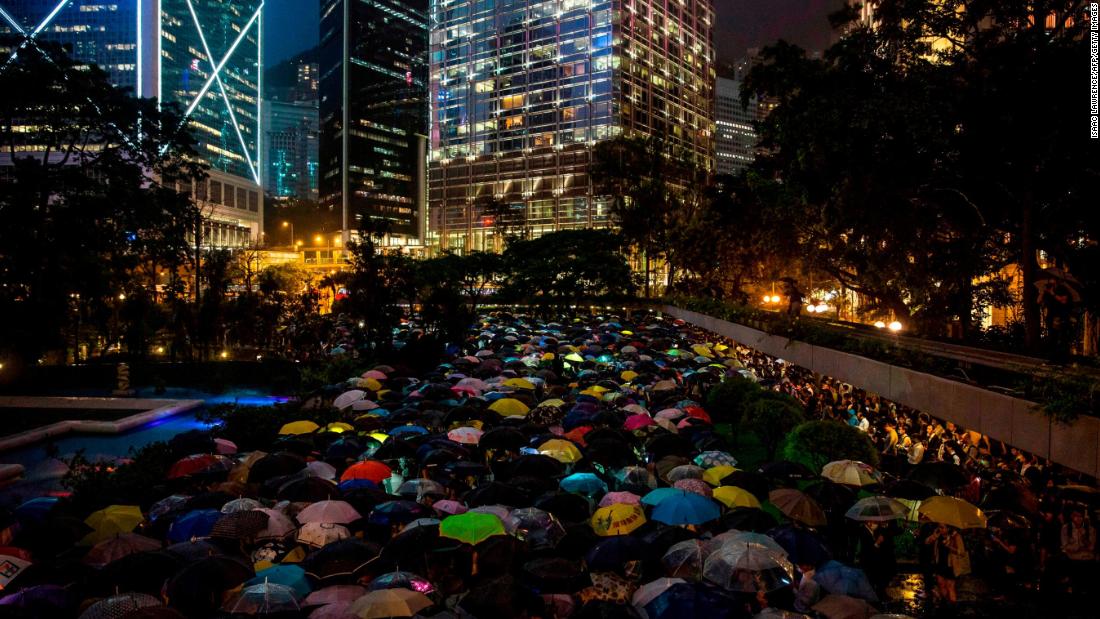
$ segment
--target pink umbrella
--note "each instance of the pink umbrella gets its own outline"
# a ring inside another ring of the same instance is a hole
[[[368,588],[358,585],[335,585],[320,589],[309,594],[302,603],[305,606],[315,606],[345,603],[349,604],[368,592]]]
[[[478,391],[479,392],[483,392],[488,388],[488,384],[477,378],[464,378],[459,381],[456,386],[459,387],[467,387]]]
[[[284,537],[297,528],[287,515],[280,511],[273,509],[265,508],[261,508],[254,511],[262,512],[268,515],[268,519],[266,527],[256,535],[256,539],[263,539],[280,538]]]
[[[216,453],[226,455],[236,454],[238,450],[237,445],[231,441],[221,438],[215,438],[214,440]]]
[[[472,427],[460,427],[452,430],[447,433],[447,437],[451,440],[462,444],[477,445],[483,433],[482,430]]]
[[[363,517],[353,506],[346,502],[338,500],[326,500],[311,504],[298,513],[297,518],[302,524],[309,523],[348,524]]]
[[[482,393],[474,388],[470,386],[462,385],[457,385],[450,388],[452,391],[458,395],[467,395],[475,397],[480,395]]]
[[[385,380],[389,377],[384,373],[375,369],[366,372],[362,374],[362,378],[372,378],[378,380]]]
[[[336,479],[337,473],[336,469],[331,465],[323,461],[313,461],[306,464],[306,474],[315,477],[319,477],[323,479],[332,480]]]
[[[710,485],[702,480],[691,478],[687,478],[674,482],[673,487],[704,496],[709,498],[713,496],[713,490]]]
[[[627,418],[623,426],[627,431],[632,431],[649,426],[656,425],[656,423],[648,414],[635,414]]]
[[[438,512],[453,515],[461,514],[467,512],[468,508],[463,504],[453,500],[441,500],[433,503],[432,507]]]
[[[660,411],[654,415],[655,419],[659,419],[676,420],[685,415],[685,413],[679,409],[673,408],[668,408]]]
[[[340,602],[322,606],[311,612],[308,619],[359,619],[359,616],[349,610],[353,602]]]
[[[605,493],[598,506],[605,507],[614,504],[640,505],[640,497],[632,492],[621,491]]]

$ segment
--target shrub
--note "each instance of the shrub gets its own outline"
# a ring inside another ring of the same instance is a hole
[[[715,423],[723,423],[738,424],[748,403],[764,391],[753,381],[740,377],[732,377],[725,380],[714,387],[708,393],[706,399],[706,409]]]
[[[86,514],[113,504],[136,504],[145,508],[168,494],[165,484],[165,474],[179,456],[167,442],[154,442],[132,452],[131,461],[116,467],[102,463],[89,462],[81,450],[69,463],[70,471],[63,480],[63,484],[72,490],[71,500],[75,513]]]
[[[781,397],[758,397],[752,400],[745,412],[743,423],[746,428],[756,434],[766,451],[769,460],[774,460],[777,449],[785,436],[804,421],[803,407],[794,400],[781,394],[775,394]]]
[[[823,466],[832,461],[846,459],[862,461],[872,465],[878,465],[878,453],[867,435],[855,427],[833,420],[820,420],[803,423],[794,428],[783,444],[782,453],[783,459],[801,463],[815,471],[820,471]]]
[[[198,418],[206,423],[215,424],[213,431],[214,436],[227,439],[235,443],[241,451],[249,451],[257,449],[268,449],[277,438],[279,429],[285,424],[294,421],[305,419],[324,425],[339,418],[339,414],[334,409],[326,408],[306,411],[294,404],[265,407],[225,404],[212,406],[199,413]]]

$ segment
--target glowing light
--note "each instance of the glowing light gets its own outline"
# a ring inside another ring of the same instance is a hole
[[[222,359],[228,358],[229,354],[228,351],[221,351],[220,356]]]
[[[888,326],[889,330],[896,332],[902,330],[903,326],[899,321],[892,321]]]
[[[882,321],[875,321],[877,322],[873,323],[875,327],[880,329],[885,328],[886,324]]]

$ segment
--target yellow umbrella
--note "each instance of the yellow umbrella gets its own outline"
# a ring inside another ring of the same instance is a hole
[[[623,335],[628,335],[626,336],[634,335],[634,332],[630,330],[624,330],[620,332]]]
[[[384,443],[389,437],[387,434],[380,432],[376,432],[368,434],[368,436],[376,440],[380,443]]]
[[[627,535],[640,527],[647,521],[640,505],[624,504],[619,503],[606,506],[599,509],[594,513],[590,521],[590,525],[595,533],[600,536]]]
[[[761,505],[758,499],[748,491],[736,486],[723,486],[716,488],[713,492],[713,498],[719,501],[729,508],[741,507],[756,508],[760,508]]]
[[[324,431],[337,433],[350,432],[355,430],[354,426],[345,422],[333,422],[324,427]]]
[[[537,448],[539,453],[549,456],[563,463],[568,464],[574,463],[582,459],[582,455],[578,448],[570,441],[562,439],[552,439],[545,442]]]
[[[532,390],[536,388],[535,384],[523,378],[511,378],[503,382],[503,385],[519,389]]]
[[[513,398],[502,398],[492,403],[488,408],[504,416],[525,416],[529,411],[529,407],[522,402]]]
[[[923,501],[918,510],[919,514],[934,522],[947,525],[961,529],[976,528],[986,528],[986,517],[980,509],[965,500],[947,496],[933,496]]]
[[[719,343],[714,346],[714,350],[720,352],[722,352],[727,350],[730,348],[726,345],[721,343]]]
[[[93,545],[112,538],[122,533],[132,532],[144,519],[139,506],[133,505],[113,505],[92,513],[84,522],[94,530],[81,541],[81,545]]]
[[[382,390],[382,385],[377,379],[373,378],[363,378],[358,381],[357,385],[358,387],[372,391],[377,392]]]
[[[713,486],[717,487],[721,485],[721,480],[732,473],[740,470],[730,465],[718,465],[710,468],[704,471],[703,480]]]
[[[571,353],[566,355],[564,359],[571,362],[580,363],[584,362],[584,358],[576,353]]]
[[[546,361],[551,361],[555,359],[555,354],[553,353],[548,353],[550,352],[542,354],[541,359],[541,360]]]
[[[700,344],[695,344],[692,348],[693,352],[700,356],[710,357],[714,357],[714,352],[707,346]]]
[[[563,400],[555,398],[551,398],[543,401],[537,404],[536,408],[543,407],[560,407],[566,404]]]
[[[296,435],[312,433],[318,430],[320,426],[312,421],[306,420],[300,420],[285,424],[280,428],[279,433],[281,435]]]
[[[620,375],[621,380],[628,382],[633,380],[638,377],[639,373],[629,370],[624,370]]]

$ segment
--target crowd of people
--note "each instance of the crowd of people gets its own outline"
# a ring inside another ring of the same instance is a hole
[[[77,509],[90,499],[50,496],[31,499],[14,509],[3,532],[0,617],[204,617],[251,615],[344,619],[352,617],[575,618],[784,617],[869,618],[881,611],[954,615],[960,579],[990,583],[988,599],[1007,594],[1016,604],[1025,584],[1038,596],[1049,591],[1084,592],[1096,552],[1087,487],[1067,485],[1066,473],[1010,448],[666,317],[646,313],[636,317],[572,315],[549,320],[505,314],[485,315],[432,371],[416,375],[401,367],[374,365],[346,382],[290,405],[297,418],[267,435],[244,435],[260,447],[243,449],[226,438],[227,425],[169,442],[176,459],[157,486],[158,500],[136,505],[105,504],[88,514]],[[831,419],[865,433],[883,455],[879,467],[843,459],[815,471],[795,461],[753,462],[741,453],[747,431],[712,417],[706,406],[708,394],[723,381],[746,379],[797,399],[808,418]],[[926,606],[892,593],[900,565],[909,562],[932,583]]]

